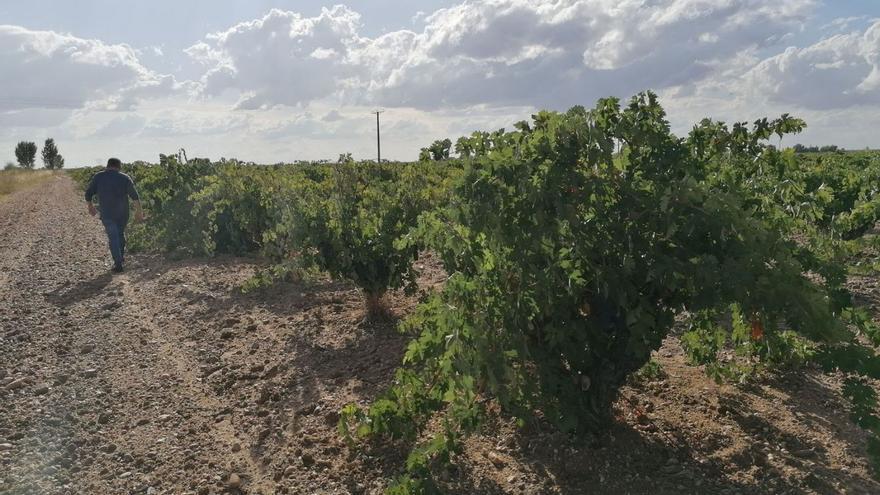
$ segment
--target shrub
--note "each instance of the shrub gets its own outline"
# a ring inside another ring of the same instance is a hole
[[[458,448],[458,435],[477,430],[486,412],[484,399],[491,398],[521,421],[548,420],[564,431],[577,433],[602,429],[610,419],[611,405],[628,376],[644,366],[673,326],[676,315],[697,314],[714,320],[736,303],[749,320],[760,321],[766,334],[781,332],[783,325],[808,338],[833,340],[845,334],[824,287],[805,277],[796,244],[734,190],[726,191],[705,180],[712,160],[690,141],[674,137],[653,93],[637,95],[623,111],[615,99],[601,100],[592,112],[576,106],[566,113],[540,112],[514,132],[494,137],[491,151],[473,160],[455,189],[450,206],[422,215],[413,238],[439,252],[450,277],[444,289],[419,307],[401,328],[414,335],[390,391],[367,408],[346,407],[339,426],[344,435],[419,438],[429,421],[439,415],[441,430],[413,450],[408,461],[409,479],[425,480],[431,458],[445,459]],[[761,160],[770,134],[757,125],[754,132],[725,144],[721,153],[732,162]],[[783,132],[799,127],[788,116],[778,121]]]
[[[308,265],[314,265],[335,277],[351,281],[363,290],[368,311],[375,315],[380,309],[380,300],[388,289],[413,288],[416,274],[412,265],[419,252],[420,244],[397,244],[397,240],[414,228],[418,215],[437,201],[440,175],[422,174],[426,170],[431,170],[430,165],[356,163],[344,161],[333,165],[323,165],[321,173],[311,172],[312,179],[306,178],[290,181],[287,189],[279,191],[279,206],[291,212],[282,216],[280,225],[270,234],[276,255],[296,251]]]

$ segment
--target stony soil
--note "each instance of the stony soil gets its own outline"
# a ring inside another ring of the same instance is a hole
[[[180,493],[311,494],[380,493],[401,466],[402,445],[351,451],[335,435],[338,408],[351,401],[367,402],[389,384],[406,342],[394,330],[393,320],[385,324],[365,324],[360,295],[350,286],[329,281],[285,285],[254,294],[242,295],[236,288],[254,272],[254,261],[234,259],[172,261],[149,255],[132,255],[127,273],[112,276],[100,222],[88,216],[71,180],[60,176],[32,191],[15,192],[0,204],[0,494],[176,494]],[[667,377],[627,387],[616,408],[617,424],[602,436],[578,444],[539,426],[522,432],[501,417],[481,435],[468,440],[466,452],[441,478],[449,492],[549,494],[624,493],[880,493],[880,485],[868,473],[864,433],[851,423],[839,398],[839,380],[808,371],[775,376],[749,388],[714,384],[700,369],[687,366],[674,338],[657,353]],[[880,314],[878,278],[860,277],[852,283],[860,298]],[[443,282],[443,273],[428,261],[420,283],[424,291]],[[387,302],[398,318],[410,311],[417,298],[392,295]]]

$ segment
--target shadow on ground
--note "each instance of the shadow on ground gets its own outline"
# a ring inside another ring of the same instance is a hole
[[[62,285],[50,292],[45,294],[46,300],[55,305],[61,307],[68,307],[75,304],[92,298],[103,292],[113,279],[112,274],[108,272],[100,275],[93,279],[80,282],[76,284],[66,283]]]
[[[389,303],[398,316],[383,322],[365,322],[360,293],[349,284],[324,280],[307,283],[288,282],[243,295],[237,288],[255,268],[254,261],[231,258],[174,261],[146,257],[135,260],[129,274],[130,280],[166,297],[168,314],[193,323],[186,338],[233,364],[223,376],[204,379],[222,396],[248,407],[232,413],[256,441],[249,447],[255,458],[263,459],[280,474],[307,455],[324,476],[342,481],[355,494],[375,480],[386,481],[399,475],[411,443],[381,442],[350,450],[337,435],[338,410],[349,402],[368,404],[390,386],[409,338],[396,332],[397,319],[409,312],[417,300],[392,293]],[[545,424],[520,430],[509,417],[498,416],[498,422],[466,442],[465,452],[450,470],[438,468],[437,476],[447,493],[465,494],[710,493],[726,494],[779,493],[838,493],[840,485],[855,493],[871,493],[877,483],[832,467],[828,451],[780,426],[775,417],[750,414],[752,401],[759,397],[772,404],[775,399],[759,387],[715,396],[729,423],[744,436],[749,447],[721,460],[714,454],[730,445],[720,432],[707,434],[694,425],[656,425],[653,435],[621,418],[600,436],[585,440],[566,437]],[[765,384],[788,399],[778,407],[797,412],[810,427],[830,431],[838,443],[859,444],[859,432],[836,401],[836,392],[806,373],[778,377]],[[100,292],[110,279],[98,279],[81,286],[60,288],[51,296],[57,305],[67,305]],[[653,394],[676,400],[693,391],[658,392],[636,387],[627,392],[643,398]],[[713,417],[683,402],[673,408],[709,422]],[[781,444],[786,445],[785,470],[768,457]],[[694,378],[691,384],[701,386],[711,380]],[[495,452],[503,459],[490,459],[489,452]]]

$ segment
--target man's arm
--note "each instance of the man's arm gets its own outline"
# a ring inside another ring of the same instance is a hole
[[[85,199],[87,203],[88,207],[88,211],[91,216],[94,216],[98,213],[92,201],[96,193],[96,177],[93,177],[88,187],[85,192]]]
[[[144,220],[144,214],[138,193],[132,180],[129,178],[128,188],[127,193],[132,202],[134,206],[135,213],[134,220],[139,222]]]
[[[144,220],[144,213],[141,204],[140,200],[134,200],[133,202],[135,213],[134,217],[135,221],[139,222]]]

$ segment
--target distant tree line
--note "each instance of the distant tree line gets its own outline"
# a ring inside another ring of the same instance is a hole
[[[487,154],[490,150],[506,145],[504,141],[511,139],[503,128],[495,132],[475,132],[470,136],[465,136],[458,139],[453,146],[451,139],[436,140],[429,146],[421,148],[419,161],[439,161],[449,159],[452,150],[461,158],[478,157]],[[802,144],[795,144],[792,148],[795,153],[824,152],[831,152],[846,151],[845,149],[836,145],[814,146],[806,146]],[[517,129],[522,130],[523,123],[516,123]]]
[[[796,144],[792,147],[795,153],[822,152],[831,152],[844,151],[846,150],[836,145],[816,146],[807,146],[800,144]]]
[[[45,168],[51,170],[58,170],[64,167],[64,158],[59,152],[58,148],[53,138],[46,138],[41,154],[42,161]],[[37,152],[38,149],[36,143],[28,141],[21,141],[16,145],[15,152],[16,159],[18,163],[18,167],[25,169],[33,169],[35,165]],[[5,169],[15,168],[15,165],[10,162],[6,165]]]
[[[484,156],[494,149],[498,149],[512,144],[515,139],[511,133],[507,133],[503,127],[494,132],[478,131],[474,132],[469,136],[462,136],[454,143],[449,139],[436,140],[430,145],[420,149],[419,161],[440,161],[449,159],[452,151],[463,159]],[[523,121],[513,125],[520,132],[530,130],[528,123]]]

